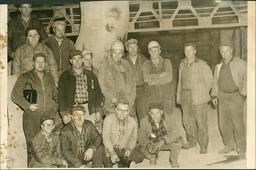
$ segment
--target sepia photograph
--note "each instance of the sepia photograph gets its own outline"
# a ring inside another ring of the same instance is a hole
[[[255,168],[255,2],[234,0],[131,0],[129,1],[84,1],[54,2],[48,3],[27,1],[8,4],[0,4],[0,78],[1,144],[0,167],[12,169],[19,168],[122,168],[145,169],[149,168],[198,169],[236,169]]]

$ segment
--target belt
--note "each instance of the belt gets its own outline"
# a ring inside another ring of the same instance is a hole
[[[87,104],[89,102],[87,101],[85,102],[80,102],[82,103],[76,102],[75,101],[74,105],[80,105]]]
[[[228,92],[220,91],[223,93],[234,93],[239,92],[239,90],[235,90],[235,91]]]

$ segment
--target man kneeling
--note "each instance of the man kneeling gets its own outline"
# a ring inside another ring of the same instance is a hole
[[[68,163],[68,167],[83,168],[90,167],[89,163],[92,162],[92,167],[102,167],[102,139],[99,133],[96,129],[92,122],[88,120],[85,120],[85,115],[86,109],[82,106],[78,105],[73,108],[71,117],[72,121],[63,127],[60,132],[61,148],[64,157]]]
[[[105,148],[105,154],[103,154],[103,163],[105,167],[129,167],[133,166],[137,163],[143,162],[144,157],[141,151],[136,147],[137,137],[137,125],[134,119],[129,116],[129,102],[125,99],[119,99],[116,103],[115,109],[114,113],[108,115],[105,119],[103,125],[103,141]]]
[[[182,144],[183,146],[184,141],[182,137],[177,137],[173,132],[172,124],[170,121],[171,119],[169,114],[165,115],[163,111],[163,106],[159,103],[151,103],[149,107],[149,112],[148,116],[147,116],[142,119],[138,135],[138,140],[141,150],[144,154],[145,158],[150,160],[149,161],[150,165],[154,165],[158,163],[157,162],[159,151],[170,151],[169,161],[172,167],[175,168],[179,167],[178,160],[178,155],[180,151]]]
[[[67,167],[67,163],[64,159],[61,154],[60,147],[60,143],[59,136],[56,134],[52,133],[52,132],[55,127],[54,118],[48,115],[43,115],[40,119],[41,124],[41,128],[42,130],[33,138],[32,143],[32,154],[33,156],[31,161],[29,165],[29,167],[34,168],[52,168],[63,167]]]

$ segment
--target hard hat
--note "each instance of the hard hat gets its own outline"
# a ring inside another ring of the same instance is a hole
[[[152,48],[156,47],[160,48],[160,46],[158,42],[156,41],[152,41],[150,42],[149,42],[148,46],[148,50],[150,50]]]
[[[111,46],[111,49],[115,49],[124,50],[124,46],[122,42],[120,40],[116,40]]]

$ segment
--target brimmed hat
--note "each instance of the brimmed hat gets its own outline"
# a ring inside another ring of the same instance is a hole
[[[82,52],[79,50],[72,50],[70,53],[70,60],[73,56],[80,55],[82,56]]]
[[[149,108],[149,110],[154,109],[156,109],[163,110],[164,108],[162,104],[158,102],[153,102],[155,103],[150,103]]]
[[[78,106],[74,106],[72,110],[72,113],[76,111],[83,111],[85,114],[86,111],[84,107],[80,105],[76,105]]]
[[[51,120],[55,121],[53,116],[49,115],[44,115],[42,116],[41,116],[40,120],[40,124],[41,124],[45,121],[47,120]]]
[[[156,47],[160,48],[160,44],[156,41],[150,41],[148,45],[148,50],[150,50],[152,48]]]
[[[232,48],[233,48],[233,44],[232,43],[222,42],[221,42],[219,46],[219,48],[223,46],[228,46]]]
[[[184,44],[184,48],[188,46],[192,46],[195,50],[197,47],[196,43],[192,42],[188,42]]]
[[[132,44],[136,44],[137,46],[138,42],[136,39],[129,39],[128,42],[127,40],[125,44],[126,48],[130,45]]]
[[[57,20],[59,21],[55,21],[52,25],[52,27],[56,27],[57,25],[61,25],[66,26],[66,22],[64,21]]]

